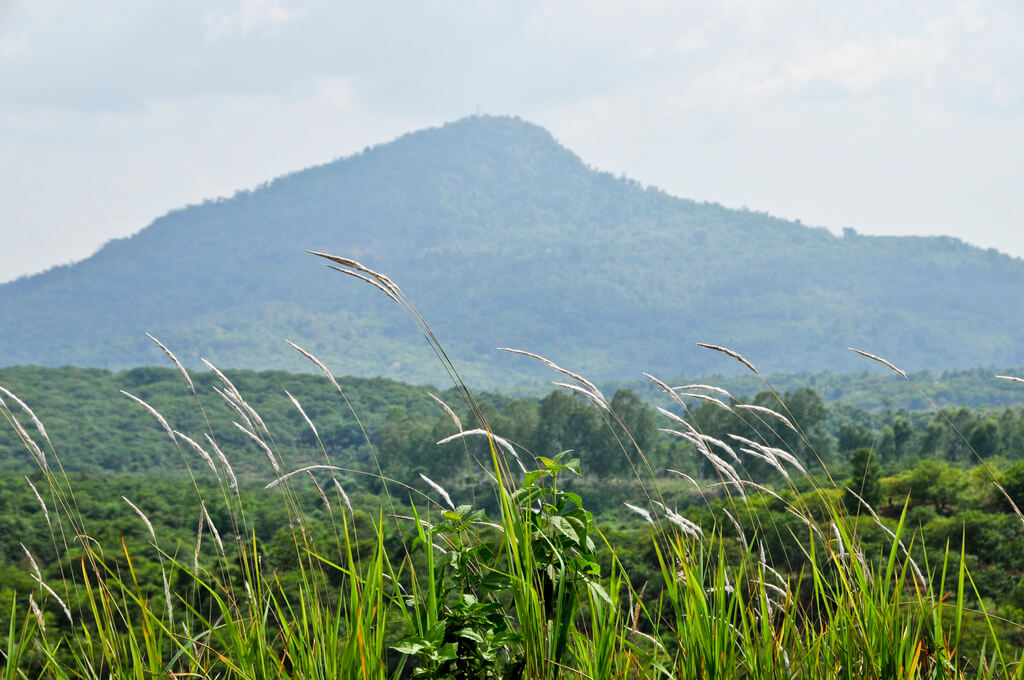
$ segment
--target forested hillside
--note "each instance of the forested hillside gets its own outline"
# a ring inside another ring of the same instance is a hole
[[[347,255],[391,276],[419,307],[472,385],[508,386],[539,375],[532,363],[493,352],[496,346],[522,346],[600,379],[630,379],[645,369],[667,375],[733,371],[735,364],[693,346],[699,340],[740,350],[767,372],[861,370],[865,364],[845,350],[852,345],[886,356],[906,369],[1024,364],[1020,328],[1024,299],[1008,292],[1024,290],[1024,262],[948,238],[882,238],[846,233],[845,237],[753,212],[677,198],[637,182],[593,170],[539,127],[511,118],[475,117],[412,134],[341,160],[289,175],[235,196],[173,211],[130,238],[113,241],[87,260],[0,286],[0,365],[35,364],[120,368],[155,363],[160,357],[143,332],[158,335],[191,367],[204,355],[220,366],[308,370],[308,364],[282,341],[294,339],[348,375],[384,375],[417,382],[441,382],[436,362],[408,319],[371,288],[323,269],[303,248]]]

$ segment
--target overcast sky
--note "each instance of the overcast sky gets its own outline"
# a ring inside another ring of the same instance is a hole
[[[838,230],[847,226],[869,234],[948,234],[1024,257],[1024,5],[1017,0],[980,2],[727,0],[716,2],[332,2],[313,0],[37,1],[0,0],[0,281],[86,257],[107,240],[136,232],[163,213],[345,155],[420,127],[435,126],[473,113],[514,114],[544,126],[591,165],[659,187],[679,196],[748,208]]]

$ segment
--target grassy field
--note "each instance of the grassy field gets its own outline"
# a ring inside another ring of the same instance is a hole
[[[956,551],[922,554],[904,516],[889,522],[824,469],[810,469],[790,452],[750,438],[713,439],[692,426],[679,392],[651,378],[679,408],[664,411],[667,431],[691,443],[717,472],[710,486],[679,473],[675,481],[718,494],[712,526],[700,526],[665,502],[663,482],[598,388],[584,377],[532,354],[524,358],[547,363],[567,389],[585,398],[622,437],[621,450],[633,469],[639,496],[628,507],[647,528],[642,549],[653,555],[656,570],[641,583],[628,572],[636,548],[598,530],[586,503],[567,481],[588,471],[569,455],[533,458],[492,430],[427,324],[392,280],[350,261],[331,257],[332,265],[375,286],[409,313],[452,378],[474,422],[463,422],[447,404],[467,466],[489,490],[467,505],[425,475],[414,490],[380,476],[383,502],[378,507],[355,507],[338,478],[345,470],[333,462],[303,404],[294,401],[320,448],[319,463],[287,469],[264,420],[225,375],[219,395],[237,414],[236,428],[264,453],[274,477],[266,487],[283,509],[285,541],[268,544],[234,476],[231,450],[223,450],[212,425],[201,441],[185,436],[146,402],[138,400],[187,461],[198,454],[216,477],[215,486],[192,482],[200,510],[192,545],[164,541],[135,498],[124,496],[124,507],[145,538],[132,546],[87,523],[44,425],[15,394],[3,392],[0,410],[42,473],[33,489],[60,565],[60,579],[47,577],[27,548],[24,568],[32,582],[31,595],[4,603],[10,613],[3,654],[3,678],[590,678],[1024,678],[1024,657],[977,592],[965,560]],[[743,417],[803,434],[779,399],[779,408],[746,409]],[[769,489],[744,472],[747,458],[770,465],[786,482]],[[771,502],[794,521],[759,521],[758,507]],[[294,348],[319,368],[346,403],[344,391],[317,357]],[[797,544],[799,556],[773,554],[771,545]],[[201,411],[191,377],[167,348]],[[757,377],[755,366],[729,349],[711,347],[740,361]],[[285,550],[294,571],[272,569]],[[881,532],[886,539],[880,551],[866,539]],[[704,389],[704,400],[717,400],[713,389]]]

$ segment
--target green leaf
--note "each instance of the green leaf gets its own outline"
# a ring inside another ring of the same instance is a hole
[[[614,606],[611,599],[603,587],[595,581],[587,580],[587,586],[591,593],[598,599],[602,600],[610,606]]]

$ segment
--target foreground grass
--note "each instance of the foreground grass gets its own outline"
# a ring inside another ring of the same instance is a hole
[[[183,455],[198,453],[219,481],[215,494],[194,485],[202,509],[193,546],[163,545],[145,514],[128,497],[123,500],[146,527],[150,546],[141,550],[99,543],[77,509],[73,490],[43,425],[14,394],[4,393],[0,410],[40,467],[45,484],[38,491],[40,511],[46,514],[63,578],[48,583],[27,549],[26,566],[36,582],[31,594],[12,601],[1,670],[4,678],[136,678],[167,677],[248,678],[675,678],[679,677],[812,678],[1024,678],[1024,656],[1004,641],[1002,624],[986,612],[961,555],[949,553],[919,558],[902,519],[890,529],[865,502],[852,511],[826,472],[811,474],[793,454],[754,440],[713,441],[689,424],[679,392],[651,378],[678,402],[678,412],[665,411],[671,433],[689,441],[717,471],[723,496],[712,526],[699,526],[665,505],[643,451],[627,438],[621,443],[644,493],[631,508],[649,524],[648,539],[658,565],[657,578],[640,585],[631,581],[615,544],[608,541],[566,479],[583,473],[568,454],[534,458],[491,431],[436,338],[391,280],[343,258],[329,258],[343,270],[370,282],[409,311],[456,382],[476,423],[466,428],[451,410],[469,467],[490,482],[491,497],[463,506],[427,477],[421,491],[400,488],[379,475],[388,501],[362,522],[337,478],[342,472],[321,442],[322,463],[289,471],[263,419],[225,375],[219,395],[238,413],[237,427],[264,452],[274,476],[268,487],[287,511],[294,573],[270,570],[226,453],[211,425],[201,442],[173,429],[160,413],[139,399]],[[737,451],[772,465],[795,493],[783,496],[748,479]],[[599,390],[586,379],[543,360],[569,380],[566,387],[590,400],[610,424],[621,423]],[[798,567],[781,572],[766,546],[781,533],[799,545]],[[768,496],[781,504],[797,523],[750,522],[756,505]],[[312,522],[299,487],[313,487],[327,512],[327,522]],[[744,412],[776,427],[800,428],[783,414],[765,409]],[[867,550],[864,534],[871,526],[889,534],[886,550]],[[201,410],[202,401],[186,371],[167,348]],[[345,394],[318,359],[295,347],[325,373],[344,401]]]

